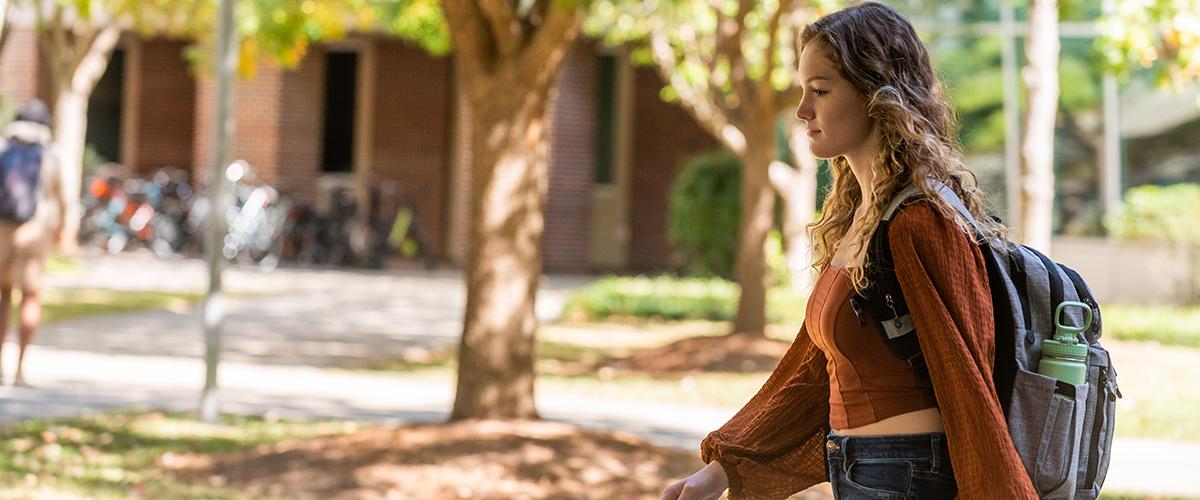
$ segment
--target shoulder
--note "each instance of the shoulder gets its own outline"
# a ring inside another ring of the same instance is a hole
[[[904,205],[896,212],[888,226],[888,237],[893,247],[893,252],[898,247],[911,249],[919,253],[967,251],[972,246],[974,241],[953,216],[945,214],[932,200],[923,198]]]
[[[902,205],[893,216],[888,226],[890,235],[894,237],[898,233],[914,233],[932,236],[949,236],[949,234],[941,234],[949,230],[963,234],[956,221],[946,214],[932,201],[926,198],[922,198]]]

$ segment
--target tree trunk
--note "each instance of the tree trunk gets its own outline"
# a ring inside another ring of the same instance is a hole
[[[795,124],[789,124],[787,132],[789,148],[798,167],[794,168],[781,161],[772,161],[769,172],[770,181],[783,200],[785,206],[783,235],[785,244],[787,264],[791,275],[791,288],[796,292],[802,294],[810,293],[815,280],[815,274],[811,266],[811,243],[806,227],[812,223],[816,209],[817,163],[809,148],[809,140],[803,129]]]
[[[1022,221],[1020,229],[1024,243],[1045,253],[1050,254],[1054,192],[1054,130],[1059,92],[1057,66],[1059,57],[1058,20],[1056,0],[1032,0],[1030,8],[1030,31],[1027,43],[1027,58],[1029,62],[1023,73],[1027,91],[1028,107],[1024,143],[1022,147],[1021,204]]]
[[[64,237],[61,243],[62,250],[67,253],[73,252],[77,246],[77,237],[82,210],[79,199],[81,190],[82,174],[82,160],[85,148],[88,102],[88,96],[68,88],[60,90],[55,98],[54,111],[54,138],[60,160],[65,209],[62,233]]]
[[[769,180],[768,171],[771,160],[774,156],[774,136],[768,119],[766,126],[760,126],[755,130],[746,130],[746,151],[742,158],[742,178],[740,198],[740,232],[736,268],[736,275],[741,291],[733,330],[735,334],[765,335],[766,314],[766,280],[767,276],[764,249],[766,238],[773,226],[775,193]]]
[[[9,33],[9,20],[14,3],[9,0],[0,0],[0,54],[3,54],[3,50]]]
[[[503,99],[481,92],[472,95],[472,139],[471,216],[472,233],[467,262],[468,290],[464,328],[460,345],[457,393],[450,420],[474,418],[537,418],[534,400],[535,333],[537,326],[535,299],[541,273],[541,251],[548,172],[544,119],[547,95],[526,85],[497,83],[486,87],[505,90]]]
[[[108,25],[97,29],[94,37],[80,36],[74,40],[90,40],[91,44],[86,47],[73,47],[71,51],[63,47],[53,47],[43,52],[59,59],[47,62],[64,70],[56,73],[60,81],[51,82],[57,91],[54,97],[54,139],[58,152],[61,165],[62,186],[65,204],[64,225],[62,232],[61,250],[68,254],[77,250],[77,239],[82,209],[80,202],[82,178],[82,162],[85,148],[89,99],[98,81],[106,71],[111,54],[119,39],[120,31],[116,26]],[[62,60],[72,54],[81,52],[85,54],[73,67]]]

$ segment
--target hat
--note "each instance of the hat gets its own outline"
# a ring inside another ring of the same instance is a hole
[[[48,126],[51,124],[51,115],[46,105],[40,100],[35,98],[27,102],[20,107],[16,116],[16,121],[22,121],[33,122]]]

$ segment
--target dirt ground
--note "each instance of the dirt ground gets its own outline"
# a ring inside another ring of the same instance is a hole
[[[714,337],[699,337],[684,339],[662,347],[639,350],[626,357],[607,360],[607,365],[615,369],[639,372],[644,374],[659,375],[692,372],[727,372],[742,373],[771,371],[787,351],[792,342],[771,339],[758,335],[729,335]]]
[[[704,466],[694,454],[655,446],[631,435],[596,432],[561,423],[537,421],[468,421],[464,422],[367,429],[352,433],[261,447],[251,452],[219,456],[175,456],[159,465],[184,479],[210,482],[254,495],[296,498],[429,499],[644,499],[656,498],[667,484]]]
[[[538,421],[468,421],[367,429],[352,433],[259,447],[255,451],[218,456],[176,455],[158,465],[185,480],[204,481],[257,496],[294,498],[397,499],[658,499],[664,487],[704,466],[695,453],[657,446],[630,434],[599,432],[561,423]],[[771,370],[788,348],[791,342],[747,335],[685,338],[662,346],[634,349],[623,356],[569,363],[556,371],[592,371],[606,366],[618,371],[657,375],[703,372],[758,372]],[[827,484],[797,495],[793,499],[831,499]]]

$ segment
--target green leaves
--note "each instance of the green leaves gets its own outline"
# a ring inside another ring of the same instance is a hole
[[[1107,0],[1105,4],[1105,14],[1101,21],[1102,37],[1097,41],[1109,70],[1128,78],[1131,66],[1136,65],[1145,68],[1153,68],[1157,82],[1160,86],[1178,89],[1194,84],[1200,77],[1200,0],[1129,0],[1119,1]]]
[[[1200,184],[1176,184],[1166,186],[1148,185],[1135,187],[1127,191],[1121,208],[1113,213],[1106,222],[1111,234],[1122,239],[1141,239],[1162,240],[1178,243],[1200,245],[1200,222],[1195,215],[1200,212]]]
[[[237,28],[242,38],[239,69],[242,76],[249,76],[264,58],[286,67],[294,67],[304,58],[310,45],[340,39],[354,32],[379,33],[398,36],[412,41],[434,55],[443,55],[451,49],[450,38],[440,0],[238,0],[236,17]],[[189,51],[195,62],[203,62],[209,50],[205,49],[214,37],[217,15],[217,0],[57,0],[62,4],[81,12],[104,12],[107,16],[127,20],[143,35],[165,34],[196,39],[200,49]]]

